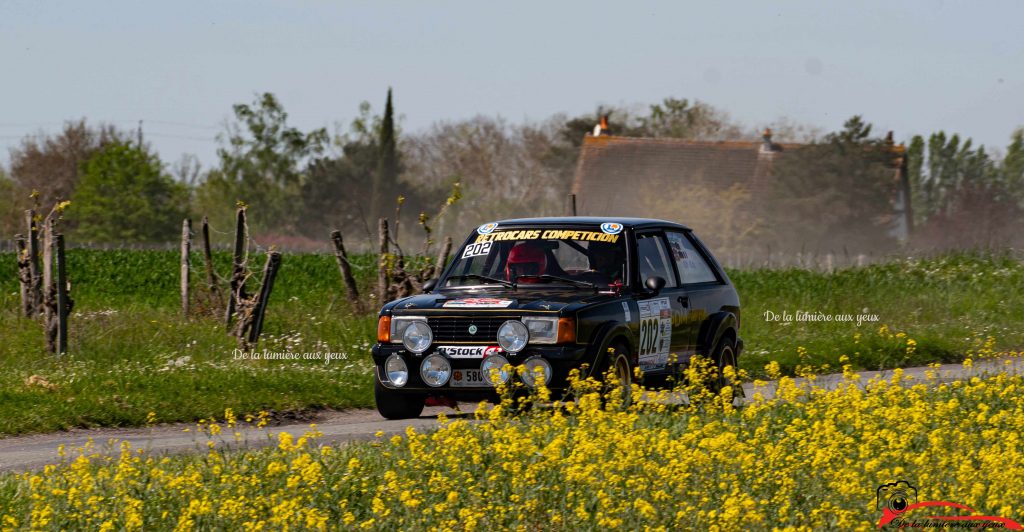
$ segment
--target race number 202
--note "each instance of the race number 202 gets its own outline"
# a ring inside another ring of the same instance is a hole
[[[492,242],[488,241],[474,244],[467,245],[464,250],[461,258],[469,258],[488,254],[491,248]]]

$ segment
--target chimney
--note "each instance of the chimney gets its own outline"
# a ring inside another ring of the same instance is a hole
[[[760,149],[761,152],[765,152],[769,153],[772,152],[777,151],[777,147],[773,144],[772,139],[772,130],[769,128],[765,128],[762,134],[763,143]]]
[[[595,126],[593,132],[593,136],[609,136],[610,134],[608,123],[608,115],[606,114],[601,116],[599,124]]]

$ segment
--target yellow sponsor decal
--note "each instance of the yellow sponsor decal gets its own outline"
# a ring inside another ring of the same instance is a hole
[[[474,243],[493,241],[540,240],[573,240],[617,243],[620,234],[609,234],[597,231],[564,230],[555,229],[553,230],[519,230],[497,231],[491,233],[478,235]]]

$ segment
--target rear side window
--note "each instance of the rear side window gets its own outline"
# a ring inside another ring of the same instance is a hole
[[[667,235],[673,258],[683,285],[690,284],[714,282],[718,280],[713,270],[688,237],[682,233],[668,232]]]
[[[676,279],[671,270],[670,260],[662,238],[659,234],[643,234],[637,236],[637,255],[641,286],[643,286],[650,277],[659,276],[666,280],[665,287],[676,287]]]

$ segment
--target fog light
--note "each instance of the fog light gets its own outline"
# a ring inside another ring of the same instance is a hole
[[[551,365],[544,359],[540,357],[532,357],[523,364],[523,371],[521,377],[524,383],[528,386],[532,388],[536,387],[538,383],[537,378],[539,375],[543,380],[545,387],[550,381],[553,373]]]
[[[387,359],[384,366],[385,371],[385,375],[391,385],[398,387],[404,386],[408,381],[409,374],[407,366],[403,359],[398,355],[394,354]]]
[[[420,373],[422,380],[429,386],[434,387],[438,387],[447,383],[452,373],[451,364],[442,356],[437,354],[433,354],[426,357],[421,364]]]
[[[504,356],[498,355],[490,355],[482,361],[481,368],[484,379],[493,386],[497,386],[508,382],[511,376],[509,362]]]

